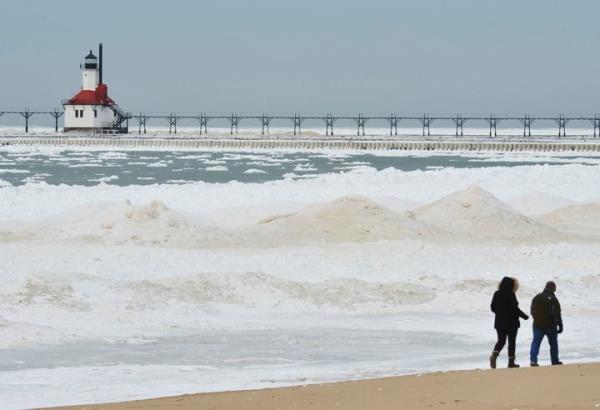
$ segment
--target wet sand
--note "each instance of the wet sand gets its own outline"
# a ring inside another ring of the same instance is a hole
[[[531,368],[440,372],[418,375],[272,389],[186,395],[120,403],[64,407],[71,409],[95,409],[120,410],[124,409],[189,410],[195,409],[218,410],[249,410],[304,409],[322,410],[329,409],[363,410],[422,409],[516,409],[520,410],[537,409],[600,409],[600,363]]]

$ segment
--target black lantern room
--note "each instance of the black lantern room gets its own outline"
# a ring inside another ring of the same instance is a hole
[[[89,54],[85,57],[85,61],[84,66],[85,69],[96,69],[98,68],[97,57],[93,54],[91,50],[90,50]]]

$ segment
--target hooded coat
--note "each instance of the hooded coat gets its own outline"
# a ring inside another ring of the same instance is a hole
[[[495,320],[494,325],[495,329],[505,331],[507,332],[517,330],[520,326],[520,322],[519,318],[528,319],[528,317],[524,312],[519,309],[517,300],[514,290],[514,280],[508,277],[504,277],[501,282],[498,290],[494,293],[490,308],[495,315]]]
[[[536,295],[532,301],[531,308],[531,313],[534,319],[533,326],[540,329],[554,329],[558,326],[562,327],[561,307],[559,302],[553,291],[549,289],[545,289],[542,293]]]

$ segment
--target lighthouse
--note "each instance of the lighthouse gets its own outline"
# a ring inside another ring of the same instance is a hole
[[[82,86],[79,92],[70,99],[63,101],[63,105],[65,113],[65,132],[72,131],[103,133],[128,133],[126,123],[129,116],[108,96],[108,87],[103,81],[103,53],[102,44],[99,44],[98,58],[91,51],[86,55],[82,67]]]

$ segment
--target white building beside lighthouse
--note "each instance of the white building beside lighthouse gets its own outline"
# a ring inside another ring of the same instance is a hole
[[[99,59],[90,51],[86,57],[83,65],[82,82],[81,90],[73,97],[63,102],[65,113],[64,118],[65,124],[64,131],[113,132],[127,133],[126,121],[128,117],[108,95],[107,85],[103,83],[102,72],[102,44],[99,44]]]

